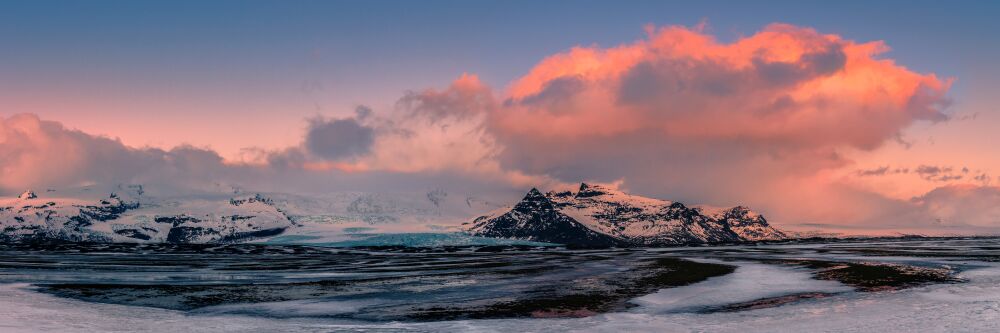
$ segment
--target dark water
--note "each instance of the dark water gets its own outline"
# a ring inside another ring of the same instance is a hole
[[[402,248],[364,248],[346,249],[294,246],[231,245],[219,246],[191,245],[0,245],[0,283],[29,283],[43,293],[85,301],[178,310],[190,313],[224,313],[268,317],[305,317],[332,318],[362,322],[412,321],[417,322],[463,319],[585,317],[602,313],[626,311],[636,306],[631,300],[663,289],[681,287],[734,272],[739,261],[786,267],[809,272],[815,279],[841,282],[861,293],[873,293],[933,284],[963,283],[956,273],[977,266],[976,262],[991,262],[1000,259],[1000,248],[994,239],[970,239],[762,246],[580,250],[539,247],[459,247],[424,249]],[[801,292],[702,308],[698,312],[738,312],[812,301],[836,295],[828,292]]]

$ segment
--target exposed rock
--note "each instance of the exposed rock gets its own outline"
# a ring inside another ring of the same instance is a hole
[[[519,239],[589,246],[600,245],[657,246],[668,245],[752,241],[785,238],[784,234],[770,226],[764,217],[742,206],[726,209],[707,207],[689,207],[681,203],[630,195],[614,189],[583,183],[577,192],[551,192],[543,194],[533,188],[524,199],[509,210],[504,210],[475,219],[468,228],[472,234],[481,236]]]

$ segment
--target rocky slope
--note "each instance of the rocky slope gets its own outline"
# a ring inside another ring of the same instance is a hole
[[[533,188],[523,200],[508,210],[502,210],[477,218],[466,226],[470,233],[479,236],[505,238],[588,246],[607,246],[614,245],[637,246],[659,246],[668,245],[752,241],[785,238],[785,234],[770,226],[764,217],[741,206],[725,209],[703,206],[688,207],[681,203],[630,195],[613,189],[595,185],[581,184],[578,191],[541,193]]]
[[[536,189],[532,189],[525,198],[508,211],[498,215],[481,217],[475,220],[473,231],[477,236],[547,242],[588,246],[604,246],[627,245],[619,239],[603,233],[592,230],[585,225],[559,211],[556,206],[551,200]]]

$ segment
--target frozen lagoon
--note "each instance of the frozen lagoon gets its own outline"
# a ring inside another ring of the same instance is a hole
[[[54,250],[11,248],[2,250],[0,271],[0,332],[68,331],[259,332],[280,331],[318,332],[341,331],[390,332],[547,332],[570,331],[605,332],[638,331],[665,332],[979,332],[1000,330],[1000,242],[994,239],[935,240],[624,250],[571,250],[546,248],[456,249],[421,252],[397,249],[366,250],[230,247],[192,249],[114,247],[77,250],[68,245]],[[735,266],[731,273],[712,276],[687,285],[650,290],[622,281],[642,278],[630,273],[656,258],[680,258],[701,264]],[[597,311],[516,311],[474,319],[484,309],[511,310],[497,305],[529,300],[526,306],[558,307],[562,296],[580,294],[613,299],[626,294],[622,301],[568,304],[565,310],[594,306]],[[441,303],[453,305],[444,317],[412,316],[441,308]]]

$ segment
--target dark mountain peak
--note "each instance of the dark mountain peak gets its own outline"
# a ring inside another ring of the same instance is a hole
[[[472,222],[471,233],[478,236],[525,240],[590,247],[603,247],[621,245],[626,245],[626,243],[614,237],[594,231],[572,218],[560,212],[552,201],[538,190],[534,188],[529,191],[525,197],[510,210],[499,215],[485,216],[477,218]]]
[[[580,188],[576,196],[578,198],[584,198],[598,196],[603,195],[608,193],[608,190],[602,186],[589,184],[585,183],[581,183]]]
[[[543,194],[535,188],[532,188],[519,203],[516,204],[513,209],[517,211],[525,212],[543,210],[553,210],[553,203]]]
[[[678,202],[672,202],[671,204],[670,202],[669,208],[677,210],[683,210],[688,208],[682,203]]]
[[[588,245],[598,245],[659,246],[698,243],[721,243],[784,238],[784,234],[770,226],[762,216],[742,206],[725,209],[696,206],[687,206],[682,203],[630,195],[613,188],[581,182],[579,191],[575,193],[569,191],[561,192],[551,191],[544,195],[534,188],[510,210],[476,218],[470,231],[478,236],[521,239],[565,244]]]

